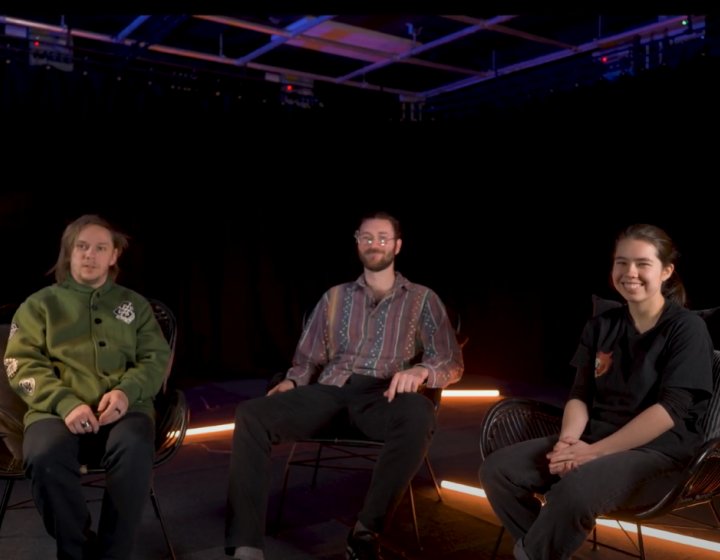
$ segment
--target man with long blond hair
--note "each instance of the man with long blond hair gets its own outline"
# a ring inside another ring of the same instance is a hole
[[[49,534],[57,540],[57,559],[84,560],[105,558],[129,559],[150,486],[154,448],[153,399],[161,387],[171,352],[148,301],[136,292],[116,284],[119,257],[127,246],[127,237],[97,215],[84,215],[68,225],[62,236],[61,247],[54,270],[56,283],[31,295],[20,305],[13,318],[4,362],[10,385],[27,405],[23,443],[24,469],[31,480],[32,496]],[[101,513],[96,534],[81,486],[81,464],[98,464],[108,472]]]

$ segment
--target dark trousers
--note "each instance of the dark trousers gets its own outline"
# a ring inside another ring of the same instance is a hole
[[[343,387],[315,384],[299,387],[286,392],[241,402],[237,409],[230,468],[226,526],[226,547],[247,546],[263,549],[268,496],[271,480],[271,445],[310,437],[342,410],[347,410],[351,422],[370,438],[385,442],[375,466],[362,510],[358,514],[359,521],[370,530],[381,532],[386,518],[394,511],[425,456],[435,430],[435,414],[432,402],[419,393],[400,393],[390,404],[382,394],[390,381],[354,374]]]
[[[567,559],[581,546],[595,525],[596,517],[621,509],[639,508],[653,504],[674,486],[682,466],[668,457],[652,450],[642,449],[631,450],[597,458],[561,477],[549,473],[546,455],[557,441],[557,435],[523,442],[495,451],[485,459],[479,473],[481,484],[495,513],[516,541],[522,538],[525,551],[531,560]],[[545,506],[535,497],[535,493],[545,495]]]
[[[70,432],[61,419],[51,419],[34,422],[25,431],[23,447],[26,475],[30,478],[33,498],[48,532],[57,541],[57,558],[61,560],[77,560],[95,558],[118,560],[130,558],[135,536],[149,492],[154,452],[154,421],[145,413],[129,413],[113,424],[101,427],[98,434],[75,435]],[[106,471],[106,488],[104,493],[96,543],[91,538],[91,518],[81,484],[80,464],[101,465]]]

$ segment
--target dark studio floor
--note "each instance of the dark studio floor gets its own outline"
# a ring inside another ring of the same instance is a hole
[[[346,471],[326,470],[321,472],[317,488],[310,489],[310,469],[292,469],[281,525],[276,532],[275,520],[284,464],[290,446],[275,447],[273,465],[274,483],[269,505],[269,532],[265,554],[268,560],[344,559],[344,541],[362,500],[370,476],[367,470]],[[231,432],[189,437],[175,458],[155,471],[155,485],[169,528],[177,557],[182,560],[222,560],[225,501]],[[408,499],[404,500],[384,541],[385,557],[391,560],[396,558],[457,560],[490,557],[499,530],[497,521],[484,499],[443,489],[443,502],[438,502],[427,472],[422,468],[415,479],[416,501],[423,550],[418,550],[413,534]],[[438,478],[477,487],[476,475],[480,460],[478,445],[481,419],[485,410],[496,399],[470,398],[445,398],[440,411],[439,428],[432,445],[430,459]],[[265,380],[206,384],[186,390],[191,409],[191,428],[231,422],[236,402],[262,393]],[[0,559],[29,560],[54,557],[54,541],[46,535],[34,506],[30,504],[7,512],[0,534]],[[718,553],[646,537],[646,555],[651,560],[712,560]],[[159,523],[148,503],[135,558],[145,560],[168,557]],[[608,560],[627,556],[603,547],[594,552],[588,542],[576,556],[583,560]],[[602,527],[597,531],[602,542],[626,548],[628,543],[622,531]],[[466,376],[457,388],[491,388],[492,381]],[[28,483],[23,481],[15,485],[12,503],[28,498]],[[700,531],[694,523],[693,534],[720,543],[719,532]],[[506,537],[500,549],[501,560],[511,558],[511,541]],[[97,489],[88,488],[88,497],[101,495]],[[559,395],[535,394],[556,401]],[[521,387],[518,394],[527,394],[527,387]],[[92,507],[96,512],[100,502],[93,502]]]

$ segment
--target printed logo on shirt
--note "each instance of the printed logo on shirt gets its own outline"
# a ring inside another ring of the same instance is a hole
[[[133,303],[129,301],[125,301],[118,306],[114,311],[114,314],[116,318],[126,323],[127,324],[131,324],[135,319],[135,315]]]
[[[16,358],[4,358],[4,365],[8,378],[11,379],[14,377],[17,372],[18,363]]]
[[[25,394],[30,396],[34,394],[36,384],[34,378],[29,378],[27,379],[23,379],[18,383],[19,387]]]
[[[10,326],[9,334],[8,336],[8,340],[10,340],[18,330],[18,325],[14,322],[12,322]]]
[[[595,362],[595,378],[600,377],[608,372],[612,364],[612,352],[606,353],[607,352],[598,351],[596,355]]]

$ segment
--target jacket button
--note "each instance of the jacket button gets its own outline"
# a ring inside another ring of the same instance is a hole
[[[95,318],[94,320],[95,324],[99,324],[102,323],[102,319],[100,318]]]
[[[100,341],[99,344],[100,347],[104,347],[106,346],[106,342],[104,341]]]

